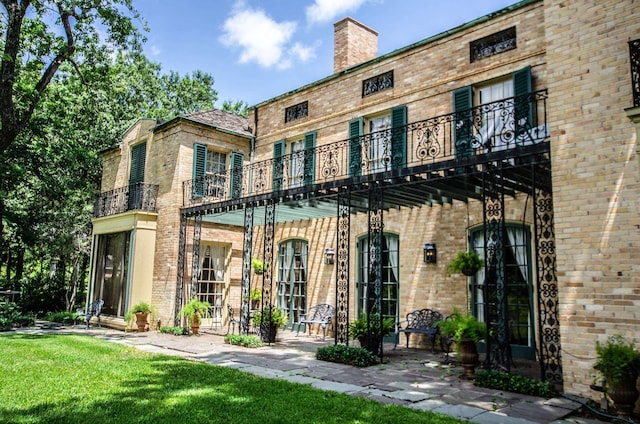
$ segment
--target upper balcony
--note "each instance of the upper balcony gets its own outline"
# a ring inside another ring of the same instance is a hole
[[[213,174],[183,182],[183,206],[190,207],[203,204],[233,201],[253,196],[277,196],[286,191],[303,192],[377,180],[387,181],[395,175],[408,176],[413,172],[460,171],[459,167],[499,160],[508,163],[515,163],[519,157],[548,151],[549,131],[546,114],[547,90],[543,90],[506,99],[369,134],[315,147],[298,152],[230,169],[226,173]]]
[[[94,218],[109,216],[129,211],[138,210],[148,212],[157,212],[156,203],[159,186],[142,183],[135,183],[99,194],[94,205]]]

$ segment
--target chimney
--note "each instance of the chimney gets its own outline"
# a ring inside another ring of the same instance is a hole
[[[339,21],[334,24],[334,73],[335,73],[377,57],[377,32],[351,18],[347,17]]]

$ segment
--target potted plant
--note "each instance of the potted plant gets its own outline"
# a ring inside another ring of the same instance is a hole
[[[262,293],[260,290],[256,289],[251,289],[248,298],[246,297],[242,299],[246,302],[248,299],[251,303],[250,308],[251,310],[255,310],[259,309],[260,305],[260,301],[262,300]]]
[[[262,261],[256,258],[252,258],[251,263],[253,269],[255,274],[258,275],[262,275],[264,271],[268,266],[268,264],[266,264]]]
[[[270,305],[255,313],[252,319],[254,326],[260,329],[261,339],[267,343],[272,343],[276,341],[278,327],[285,325],[288,321],[288,316],[285,310],[274,306]]]
[[[128,326],[133,327],[134,320],[136,323],[138,332],[144,332],[146,329],[149,314],[153,315],[155,312],[155,308],[147,302],[142,302],[142,301],[135,305],[127,312],[125,316],[125,321],[130,325]]]
[[[457,273],[461,273],[467,276],[473,276],[484,266],[484,262],[475,251],[471,250],[464,252],[465,251],[458,252],[455,258],[451,261],[447,267],[447,271],[451,274]]]
[[[628,342],[622,335],[613,335],[608,338],[606,344],[596,343],[596,350],[597,358],[593,368],[597,370],[602,374],[604,384],[606,388],[606,392],[614,403],[615,407],[621,415],[630,415],[633,411],[636,402],[640,394],[637,389],[636,384],[640,368],[640,352],[636,350],[633,342]]]
[[[209,302],[205,301],[200,301],[197,297],[193,297],[180,311],[178,316],[186,318],[194,335],[198,335],[200,324],[202,318],[208,318],[210,315],[210,310],[211,306]]]
[[[458,358],[464,369],[466,378],[473,378],[475,374],[475,368],[478,363],[478,358],[477,345],[478,341],[486,335],[486,327],[485,323],[478,321],[473,315],[460,313],[457,309],[447,318],[438,323],[442,336],[446,337],[455,342]]]
[[[351,338],[359,340],[360,346],[377,355],[380,353],[380,346],[382,338],[389,335],[394,329],[395,323],[393,318],[385,318],[380,323],[380,315],[376,313],[371,313],[368,319],[364,313],[349,325],[349,333]]]

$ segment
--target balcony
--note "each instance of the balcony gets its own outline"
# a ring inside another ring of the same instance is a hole
[[[94,218],[98,218],[136,210],[148,212],[157,212],[156,203],[159,186],[142,183],[137,183],[105,192],[99,194],[94,205]]]
[[[278,196],[283,193],[302,193],[319,189],[331,189],[341,185],[365,183],[377,180],[388,181],[390,177],[401,176],[406,177],[418,173],[460,173],[462,167],[471,167],[489,163],[503,165],[515,164],[524,157],[548,151],[549,131],[546,114],[546,89],[523,95],[411,123],[406,125],[329,144],[231,169],[225,172],[183,182],[183,206],[187,207],[229,201],[256,196]]]

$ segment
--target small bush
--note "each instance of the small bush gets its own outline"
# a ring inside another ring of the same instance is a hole
[[[160,333],[178,335],[176,336],[184,335],[188,335],[188,330],[189,329],[178,326],[161,326],[159,330]]]
[[[224,338],[224,342],[228,344],[243,346],[244,347],[255,348],[263,346],[262,341],[258,337],[251,335],[238,334],[238,335],[233,334],[229,334]]]
[[[366,367],[377,364],[377,359],[375,355],[366,349],[358,347],[353,347],[342,345],[333,345],[331,346],[322,347],[317,350],[316,357],[318,360],[322,360],[330,362],[342,363],[359,367]]]
[[[479,370],[475,374],[474,385],[481,387],[490,388],[529,395],[550,398],[556,396],[557,392],[554,387],[550,382],[546,382],[522,376],[499,371]]]
[[[7,331],[14,327],[27,327],[35,325],[35,320],[33,316],[29,314],[23,314],[15,303],[8,302],[6,303],[0,304],[0,331]]]
[[[66,323],[68,322],[73,323],[78,313],[72,312],[63,311],[61,312],[50,312],[43,318],[47,321],[59,323]]]

